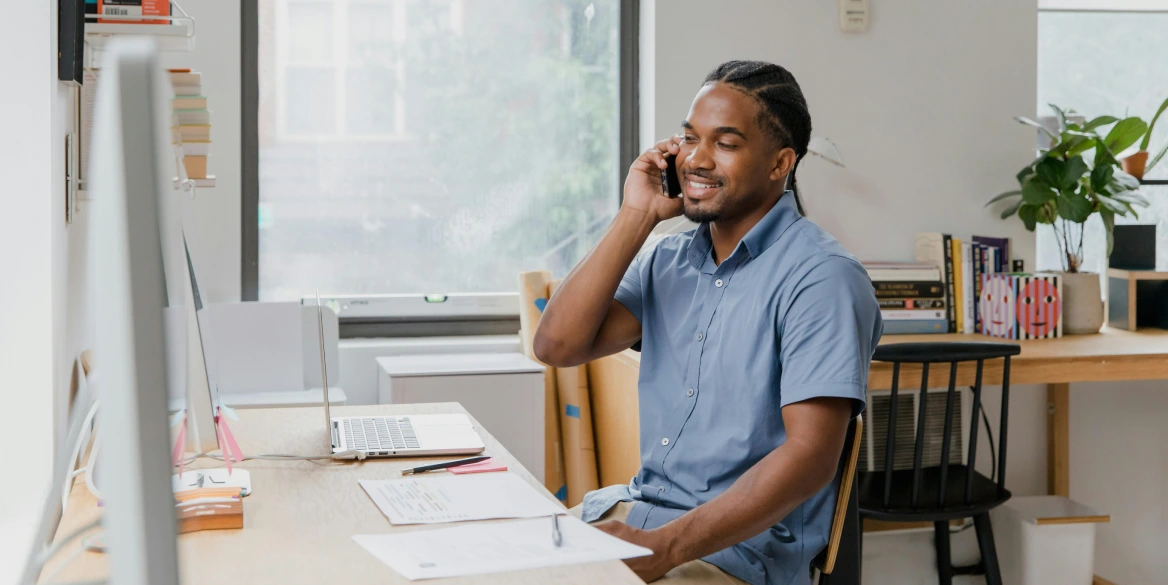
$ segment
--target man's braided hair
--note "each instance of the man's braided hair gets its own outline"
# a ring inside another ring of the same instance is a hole
[[[806,101],[794,76],[783,67],[768,62],[735,60],[724,63],[711,72],[706,78],[704,84],[716,82],[729,85],[755,100],[760,106],[758,121],[765,133],[781,147],[790,147],[796,152],[796,161],[790,172],[789,188],[793,190],[799,214],[804,214],[796,183],[795,170],[807,151],[812,129],[811,120]]]

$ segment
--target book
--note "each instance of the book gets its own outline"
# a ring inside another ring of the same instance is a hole
[[[177,127],[178,134],[181,138],[182,142],[191,141],[210,141],[210,125],[181,125]]]
[[[184,141],[182,147],[184,156],[205,156],[209,155],[211,142],[207,141]]]
[[[945,304],[943,298],[878,298],[878,303],[881,309],[906,309],[910,310],[917,309],[945,309]]]
[[[957,238],[951,238],[951,246],[953,273],[953,287],[954,293],[953,298],[955,313],[955,323],[953,332],[960,333],[964,330],[964,287],[963,275],[961,270],[962,264],[961,247],[962,249],[962,241]]]
[[[937,298],[944,299],[944,285],[937,279],[936,281],[878,281],[873,283],[877,298]]]
[[[193,71],[189,70],[169,70],[168,72],[172,85],[177,87],[182,86],[196,86],[201,85],[201,73]]]
[[[207,178],[207,156],[193,156],[184,154],[183,163],[186,170],[187,177],[193,179],[203,179]]]
[[[930,281],[877,281],[873,283],[877,298],[945,298],[944,285],[939,279]]]
[[[936,310],[920,309],[885,309],[881,308],[881,317],[886,320],[918,320],[947,319],[946,313],[945,309]]]
[[[172,110],[201,109],[207,109],[207,98],[199,95],[188,96],[187,94],[179,97],[172,98]]]
[[[1055,338],[1062,336],[1062,286],[1057,274],[1011,274],[985,273],[983,277],[983,295],[978,299],[982,306],[984,335],[1014,340]]]
[[[961,332],[965,334],[971,334],[975,332],[974,306],[976,305],[974,293],[974,276],[972,255],[973,245],[969,242],[962,242],[961,247],[962,298],[963,302],[959,309],[964,316]]]
[[[982,291],[982,276],[985,272],[985,267],[987,255],[987,247],[983,244],[976,244],[974,262],[974,313],[975,317],[974,330],[975,333],[981,333],[982,329],[982,311],[979,299],[980,299]]]
[[[973,236],[972,241],[976,243],[983,244],[997,251],[994,263],[994,272],[1000,273],[1011,271],[1010,238],[1004,238],[981,236]]]
[[[883,335],[911,334],[940,333],[946,333],[948,326],[948,319],[908,320],[885,320],[883,323]]]
[[[145,18],[151,16],[171,16],[171,5],[170,0],[97,0],[97,13],[102,16],[128,17],[133,20],[122,19],[107,19],[99,18],[97,22],[104,23],[131,24],[169,24],[168,20],[153,19]]]
[[[940,281],[940,273],[938,269],[933,267],[909,269],[867,268],[865,268],[871,280],[876,281]]]
[[[917,233],[914,239],[914,249],[916,261],[926,262],[935,266],[941,271],[941,281],[944,287],[946,304],[947,318],[949,322],[948,332],[956,332],[956,313],[954,305],[954,281],[952,243],[951,235],[935,232],[930,233]]]
[[[202,97],[202,89],[201,85],[173,85],[172,83],[174,95],[177,97]]]
[[[200,110],[196,109],[183,110],[175,109],[174,113],[180,125],[210,125],[210,111],[205,109]]]

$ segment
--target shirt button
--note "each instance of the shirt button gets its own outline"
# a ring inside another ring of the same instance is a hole
[[[691,388],[687,390],[687,396],[688,396],[692,397],[694,394],[694,389]]]
[[[697,341],[702,341],[704,338],[704,334],[699,332],[696,336]]]
[[[669,442],[669,439],[667,438],[663,438],[661,442],[661,443],[663,446],[667,446]]]
[[[719,279],[717,279],[714,284],[715,284],[716,287],[722,287],[724,283],[723,284],[723,280]]]

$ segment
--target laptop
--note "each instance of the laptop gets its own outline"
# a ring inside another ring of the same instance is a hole
[[[477,454],[484,451],[485,445],[466,414],[431,414],[388,416],[331,417],[328,396],[328,380],[323,329],[323,314],[318,293],[316,299],[325,416],[332,454],[352,451],[363,452],[368,457],[407,457],[433,455]]]

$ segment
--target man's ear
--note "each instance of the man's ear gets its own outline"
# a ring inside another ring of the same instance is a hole
[[[783,181],[794,167],[797,156],[794,150],[790,146],[780,150],[775,156],[774,162],[769,177],[772,181]]]

